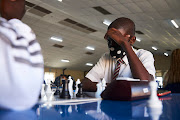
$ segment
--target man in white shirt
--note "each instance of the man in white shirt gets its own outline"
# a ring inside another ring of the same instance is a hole
[[[43,76],[44,70],[43,57],[41,53],[41,48],[39,44],[36,39],[35,35],[29,26],[25,24],[20,21],[24,15],[25,11],[25,0],[0,0],[0,11],[2,18],[0,18],[0,59],[1,57],[0,64],[1,68],[0,75],[0,108],[15,110],[23,110],[28,109],[34,106],[38,99],[42,82],[43,84]]]
[[[154,59],[152,54],[148,51],[142,49],[136,50],[131,46],[136,42],[135,31],[135,25],[133,21],[127,18],[119,18],[117,19],[111,23],[106,34],[104,38],[107,40],[110,53],[105,53],[100,59],[94,67],[90,70],[86,76],[86,78],[82,81],[83,85],[83,90],[86,91],[96,91],[96,83],[101,81],[102,78],[104,78],[108,84],[109,83],[110,83],[118,77],[125,77],[143,80],[147,80],[150,81],[154,79],[155,75]]]

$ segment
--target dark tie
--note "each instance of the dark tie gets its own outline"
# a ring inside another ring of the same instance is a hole
[[[124,63],[124,62],[120,57],[117,61],[116,66],[113,77],[113,80],[115,80],[119,73],[119,71],[122,63],[123,65]]]

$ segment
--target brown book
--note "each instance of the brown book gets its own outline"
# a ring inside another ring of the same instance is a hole
[[[150,96],[150,92],[149,83],[148,81],[134,81],[120,80],[116,80],[112,82],[111,82],[102,93],[101,96],[104,100],[116,100],[127,101],[136,100],[140,99],[147,98]]]

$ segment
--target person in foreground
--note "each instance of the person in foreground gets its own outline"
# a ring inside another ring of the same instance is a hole
[[[110,24],[104,38],[107,41],[110,52],[104,54],[93,68],[89,71],[84,80],[82,80],[83,86],[83,90],[86,91],[96,91],[96,83],[101,81],[102,78],[104,78],[108,84],[115,80],[119,77],[125,77],[143,80],[147,80],[149,81],[154,80],[155,76],[155,71],[153,54],[148,51],[142,49],[136,50],[131,46],[136,42],[135,31],[135,25],[133,21],[127,18],[122,17],[115,20]]]
[[[2,18],[0,18],[0,59],[1,57],[0,64],[1,68],[0,77],[0,108],[14,110],[23,110],[28,109],[34,106],[38,99],[40,93],[41,85],[43,82],[43,77],[44,69],[43,58],[41,52],[41,48],[39,44],[36,39],[35,35],[29,26],[20,21],[25,13],[25,0],[0,0],[0,11]]]
[[[180,49],[177,49],[173,50],[171,57],[171,62],[170,67],[164,78],[163,83],[163,88],[167,90],[169,90],[173,93],[180,93],[180,61],[179,63],[180,59]]]

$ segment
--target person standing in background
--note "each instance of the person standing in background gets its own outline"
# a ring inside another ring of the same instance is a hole
[[[0,73],[0,108],[15,110],[23,110],[28,109],[32,107],[37,103],[40,92],[42,82],[43,84],[44,66],[43,57],[41,53],[41,48],[39,44],[36,39],[36,37],[34,33],[28,25],[24,24],[21,20],[25,13],[25,0],[0,0],[0,13],[2,17],[0,20],[0,59],[1,57],[0,64],[1,68]]]
[[[173,51],[171,57],[171,62],[170,67],[169,69],[165,75],[165,76],[163,80],[163,88],[167,90],[169,90],[173,93],[180,93],[180,49],[176,49],[174,50]]]

